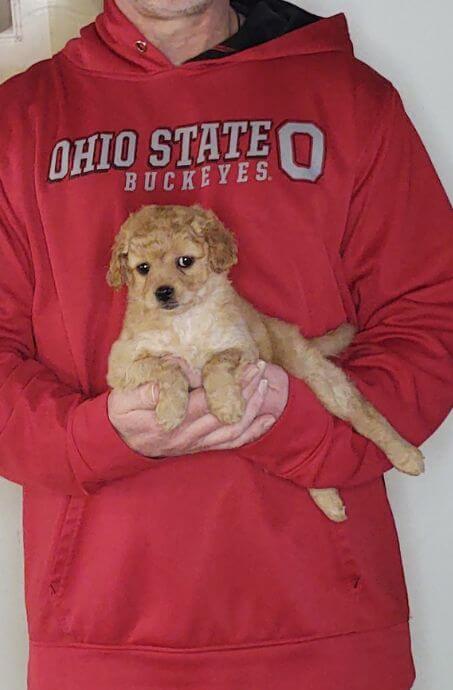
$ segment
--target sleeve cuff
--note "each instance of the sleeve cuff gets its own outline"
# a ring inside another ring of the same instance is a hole
[[[316,478],[320,464],[319,459],[323,460],[330,446],[333,426],[333,418],[310,389],[302,380],[289,375],[289,392],[287,404],[282,414],[270,430],[263,435],[258,440],[240,447],[237,452],[243,458],[261,465],[265,471],[308,487],[316,485]]]
[[[74,411],[70,426],[70,439],[71,443],[70,456],[71,465],[77,480],[85,494],[92,494],[105,483],[136,474],[141,471],[152,469],[152,461],[129,448],[116,431],[109,419],[107,409],[107,402],[109,390],[97,397],[83,401]]]

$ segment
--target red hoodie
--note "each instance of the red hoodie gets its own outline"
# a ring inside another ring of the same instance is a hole
[[[407,626],[408,607],[397,539],[382,475],[390,466],[382,453],[343,422],[330,416],[301,381],[290,378],[290,397],[282,418],[260,440],[234,451],[207,452],[155,464],[127,448],[107,419],[106,356],[122,325],[126,293],[114,293],[105,282],[112,240],[128,213],[147,203],[200,203],[215,210],[238,235],[240,262],[231,275],[238,290],[261,310],[297,323],[306,336],[318,335],[349,319],[361,332],[340,361],[363,392],[411,442],[422,443],[450,410],[453,332],[452,210],[426,153],[392,85],[354,57],[343,14],[321,20],[264,43],[214,60],[201,59],[174,66],[140,34],[110,1],[103,15],[53,59],[40,63],[1,86],[0,229],[0,430],[0,472],[24,487],[26,597],[30,639],[29,690],[408,690],[414,677]],[[350,517],[344,524],[332,524],[316,508],[306,492],[306,487],[340,486]]]

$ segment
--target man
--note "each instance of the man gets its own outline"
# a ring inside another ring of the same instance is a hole
[[[362,391],[411,442],[420,444],[436,429],[451,407],[452,298],[451,207],[393,85],[354,58],[343,14],[324,20],[280,0],[130,0],[107,0],[104,13],[61,53],[1,87],[2,155],[0,159],[1,295],[0,328],[0,468],[4,476],[23,485],[27,609],[30,635],[29,690],[300,690],[409,690],[414,678],[408,629],[408,609],[397,539],[382,476],[391,466],[379,450],[341,421],[329,415],[305,385],[275,366],[249,368],[242,384],[248,407],[242,423],[225,428],[209,415],[196,373],[187,418],[178,430],[164,434],[153,416],[159,390],[151,383],[128,393],[109,392],[105,379],[109,349],[121,329],[126,295],[111,292],[105,280],[112,240],[128,213],[147,203],[199,203],[214,210],[238,236],[240,262],[231,275],[236,287],[261,310],[298,324],[307,336],[319,335],[347,320],[357,324],[360,334],[338,361]],[[348,511],[348,521],[333,525],[312,503],[305,488],[339,486]]]

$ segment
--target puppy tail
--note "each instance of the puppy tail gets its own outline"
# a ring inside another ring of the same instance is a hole
[[[315,347],[324,357],[331,357],[339,354],[349,346],[353,340],[357,329],[351,324],[345,322],[335,329],[328,332],[321,336],[309,339],[309,343]]]

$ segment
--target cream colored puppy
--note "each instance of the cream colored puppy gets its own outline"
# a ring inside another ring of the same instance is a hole
[[[157,382],[160,388],[159,400],[156,410],[157,418],[167,430],[175,428],[184,419],[189,395],[189,383],[179,366],[167,356],[176,354],[201,373],[210,411],[223,423],[235,423],[241,419],[245,406],[241,391],[240,378],[243,367],[260,359],[279,365],[292,374],[304,380],[331,413],[344,420],[383,450],[395,467],[408,474],[417,475],[423,471],[423,457],[420,451],[403,439],[374,407],[366,401],[341,369],[332,363],[327,357],[337,354],[349,344],[355,332],[347,323],[323,337],[306,340],[296,326],[262,314],[237,294],[227,277],[228,271],[238,260],[235,239],[213,212],[198,206],[159,206],[151,205],[131,214],[116,237],[107,279],[112,288],[128,285],[128,303],[123,328],[109,355],[108,384],[113,388],[133,388],[150,381]],[[344,505],[336,489],[309,489],[313,499],[330,519],[340,521],[346,518]]]

